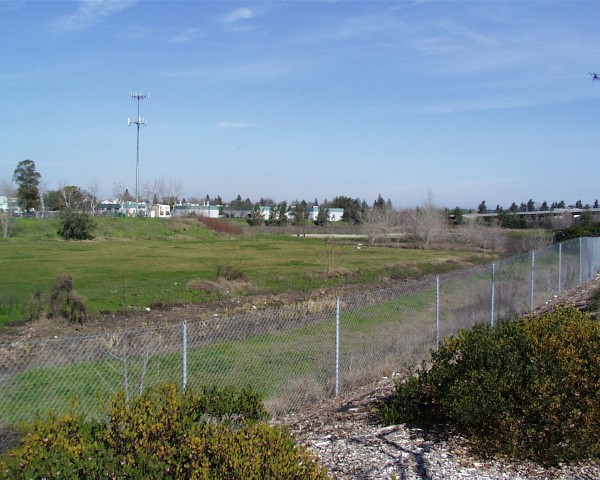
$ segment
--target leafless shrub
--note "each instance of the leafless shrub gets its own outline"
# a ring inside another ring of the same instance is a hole
[[[60,275],[57,279],[52,290],[50,300],[50,307],[49,316],[52,318],[62,317],[67,319],[72,323],[77,323],[82,324],[87,321],[88,315],[84,297],[81,296],[75,292],[73,281],[71,276],[67,275]]]
[[[469,221],[458,227],[458,239],[462,244],[466,244],[481,249],[485,251],[490,250],[496,251],[504,248],[506,244],[506,239],[501,228],[496,224],[488,225],[475,221]]]

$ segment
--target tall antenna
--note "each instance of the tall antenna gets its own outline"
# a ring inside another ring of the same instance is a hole
[[[132,99],[137,100],[137,121],[132,121],[128,118],[128,126],[134,123],[137,127],[137,139],[136,162],[136,183],[135,187],[136,201],[136,217],[138,216],[139,196],[139,155],[140,133],[140,125],[146,125],[145,119],[140,116],[140,101],[148,98],[150,94],[136,93],[131,93],[130,96]]]

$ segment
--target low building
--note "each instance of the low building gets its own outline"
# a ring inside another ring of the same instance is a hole
[[[176,204],[171,214],[174,217],[184,217],[193,216],[209,218],[217,218],[221,217],[221,213],[222,207],[218,205],[211,205],[206,202],[203,204]]]
[[[149,217],[154,218],[171,218],[171,212],[170,205],[166,204],[155,204],[150,207]]]
[[[133,201],[128,201],[110,200],[101,202],[98,206],[99,215],[112,216],[110,215],[119,216],[147,216],[149,208],[147,202],[141,202],[137,203]]]

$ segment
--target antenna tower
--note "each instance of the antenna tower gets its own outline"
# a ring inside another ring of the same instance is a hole
[[[138,216],[139,196],[139,162],[140,128],[141,125],[146,125],[145,119],[140,116],[140,101],[148,98],[150,94],[136,93],[138,92],[129,94],[131,98],[137,101],[137,120],[133,121],[128,118],[128,126],[134,123],[137,127],[137,139],[136,162],[136,183],[135,187],[136,203],[136,217]]]

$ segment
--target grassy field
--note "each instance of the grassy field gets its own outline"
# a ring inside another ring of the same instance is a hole
[[[141,308],[159,303],[201,302],[215,299],[215,293],[187,287],[190,280],[216,281],[218,267],[230,266],[240,271],[256,291],[269,292],[295,291],[323,287],[333,287],[349,283],[372,284],[384,277],[418,277],[424,274],[464,267],[484,260],[472,252],[442,250],[412,250],[365,246],[359,250],[354,242],[339,239],[332,243],[323,239],[271,234],[230,236],[210,231],[194,219],[170,219],[100,218],[93,241],[63,241],[56,234],[56,220],[18,219],[13,237],[0,241],[0,326],[28,315],[25,307],[31,302],[32,294],[38,290],[47,296],[59,274],[71,275],[78,293],[84,296],[90,313]]]

